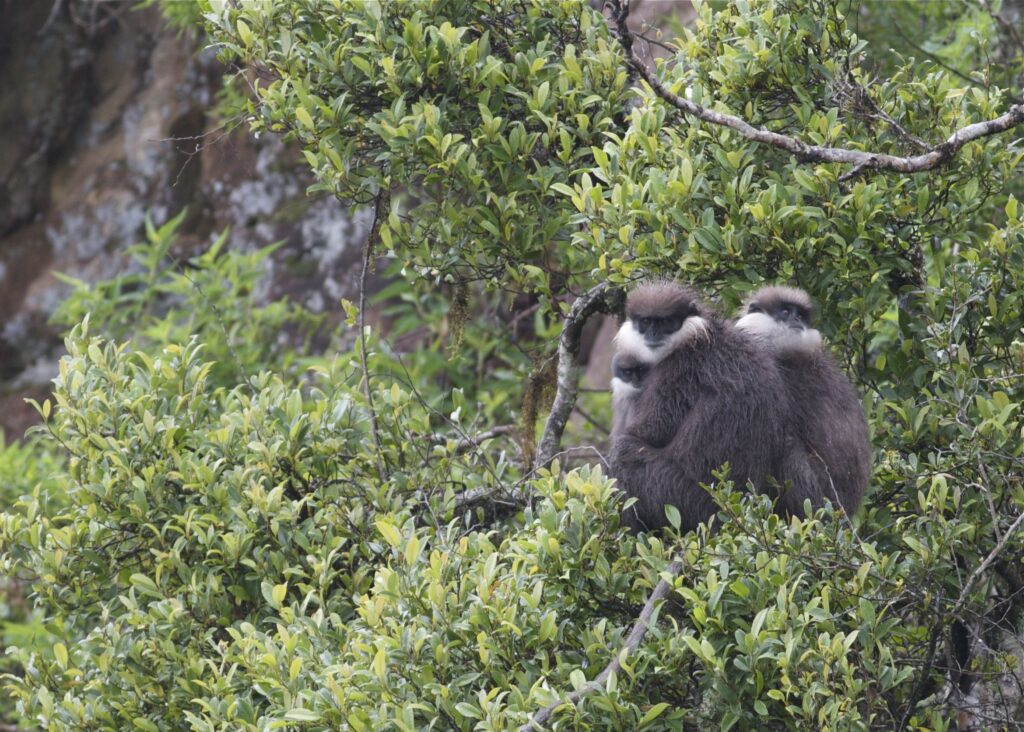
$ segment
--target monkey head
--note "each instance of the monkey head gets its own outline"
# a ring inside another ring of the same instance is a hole
[[[735,327],[753,337],[767,347],[779,352],[796,352],[813,353],[821,349],[821,334],[812,327],[812,303],[806,292],[801,289],[781,286],[763,287],[746,300],[735,323]]]
[[[620,328],[615,339],[618,354],[628,354],[633,358],[649,366],[654,366],[677,347],[695,338],[706,338],[708,333],[708,311],[695,292],[677,283],[665,281],[642,284],[629,294],[626,304],[626,320]]]
[[[612,376],[611,387],[613,395],[625,397],[634,395],[640,391],[644,379],[651,367],[649,362],[645,362],[631,352],[619,352],[612,359]]]

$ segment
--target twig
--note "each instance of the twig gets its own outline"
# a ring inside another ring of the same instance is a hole
[[[493,503],[501,503],[511,506],[524,506],[537,496],[535,492],[529,493],[523,488],[545,466],[537,465],[531,469],[510,487],[491,487],[471,489],[459,495],[456,500],[455,511],[461,511],[487,500]],[[601,465],[602,469],[607,470],[609,463],[607,458],[592,444],[566,448],[551,456],[552,461],[557,458],[577,456],[585,452],[594,454]],[[506,500],[497,499],[498,494]]]
[[[574,302],[566,319],[559,342],[556,394],[540,442],[534,464],[536,468],[547,466],[558,450],[567,421],[575,405],[579,386],[580,367],[578,360],[582,330],[589,318],[597,312],[612,313],[620,310],[624,302],[625,293],[622,289],[603,282],[592,288]]]
[[[64,0],[55,0],[50,12],[43,26],[37,32],[37,37],[41,37],[45,36],[56,21],[60,13]]]
[[[962,589],[961,593],[949,614],[955,618],[966,604],[971,591],[983,573],[999,556],[1004,549],[1009,540],[1024,521],[1024,512],[1022,512],[1004,534],[991,551],[972,573],[968,578]]]
[[[370,376],[367,363],[365,331],[365,284],[374,245],[379,236],[380,228],[390,205],[390,191],[383,183],[374,200],[374,218],[365,244],[359,288],[359,326],[360,358],[363,375],[363,388],[369,413],[371,432],[375,448],[379,477],[383,480],[387,478],[379,435],[377,419],[373,403],[370,385]]]
[[[681,572],[683,562],[676,560],[667,568],[644,606],[622,648],[616,656],[597,677],[562,700],[556,701],[535,713],[526,724],[521,727],[519,732],[530,732],[542,729],[541,725],[547,721],[557,709],[566,704],[575,705],[584,695],[603,687],[612,673],[619,673],[622,668],[622,659],[639,647],[650,627],[649,622],[659,602],[667,597],[672,588],[672,582]]]
[[[526,506],[529,502],[529,495],[517,486],[507,487],[500,487],[475,488],[464,492],[456,497],[454,509],[457,514],[484,502],[490,504],[500,504],[515,507]]]
[[[871,96],[867,89],[858,82],[848,70],[846,80],[840,81],[840,94],[844,93],[857,105],[868,105],[874,113],[869,116],[883,121],[895,130],[899,135],[919,149],[926,151],[931,149],[930,145],[920,138],[914,135],[907,130],[881,107]]]
[[[632,49],[633,35],[626,23],[629,11],[629,0],[611,0],[620,43],[625,51],[628,64],[650,87],[658,97],[685,113],[709,123],[730,128],[748,139],[790,152],[800,160],[854,165],[857,174],[868,168],[906,173],[922,172],[935,168],[950,160],[958,150],[973,140],[1007,131],[1024,122],[1024,104],[1015,104],[1004,114],[994,119],[968,125],[956,131],[943,142],[932,147],[929,151],[916,156],[902,157],[887,154],[809,144],[790,136],[774,132],[762,127],[755,127],[739,117],[708,109],[670,91],[635,55]]]
[[[456,452],[463,452],[477,446],[484,441],[498,436],[515,434],[519,429],[518,425],[510,424],[505,425],[499,425],[483,431],[475,435],[462,437],[456,445]],[[443,444],[449,439],[450,435],[440,434],[435,434],[430,438],[431,444],[439,445]]]
[[[1014,44],[1020,47],[1021,51],[1024,51],[1024,39],[1013,23],[1008,20],[992,8],[988,0],[979,0],[979,2],[986,11],[1007,33]]]
[[[599,422],[590,414],[578,405],[577,403],[573,409],[587,422],[602,433],[606,435],[610,435],[610,429],[605,425]],[[601,392],[607,392],[607,389],[602,389]]]

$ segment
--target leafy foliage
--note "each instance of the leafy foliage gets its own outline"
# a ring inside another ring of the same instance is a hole
[[[174,225],[151,231],[135,272],[71,300],[66,318],[86,321],[72,330],[52,405],[41,406],[60,476],[23,496],[0,520],[7,569],[36,577],[35,594],[54,634],[48,649],[23,649],[24,671],[11,685],[24,716],[49,729],[509,729],[593,678],[618,653],[644,599],[668,563],[680,556],[684,568],[643,645],[623,657],[623,674],[553,716],[551,729],[948,729],[963,690],[949,638],[955,620],[972,641],[973,715],[984,724],[1010,726],[1018,712],[998,695],[1013,671],[1012,642],[1021,625],[1024,483],[1024,332],[1024,208],[1013,194],[1024,154],[1013,136],[980,138],[939,171],[902,177],[807,163],[718,127],[682,118],[648,89],[634,89],[618,42],[600,14],[577,2],[434,0],[418,4],[286,1],[206,4],[207,30],[225,52],[253,65],[261,81],[250,111],[256,130],[285,133],[300,143],[322,189],[351,201],[391,200],[379,239],[410,289],[395,322],[437,334],[470,323],[443,358],[437,345],[404,355],[371,331],[364,375],[357,346],[303,374],[274,334],[308,321],[288,306],[252,311],[256,258],[212,251],[185,277],[163,267]],[[615,489],[597,467],[531,472],[517,462],[506,436],[474,442],[472,434],[511,414],[532,386],[500,370],[542,370],[565,302],[599,280],[627,283],[650,274],[682,277],[709,291],[726,310],[766,279],[799,283],[820,303],[820,326],[864,396],[878,455],[867,507],[851,520],[826,513],[784,522],[761,500],[715,485],[723,526],[714,534],[631,538],[619,529]],[[908,4],[868,8],[856,32],[843,15],[844,2],[749,1],[705,6],[657,74],[675,93],[809,142],[906,155],[1003,110],[1007,96],[996,84],[976,85],[926,57],[886,56],[871,22],[903,23]],[[533,323],[521,340],[485,331],[467,311],[495,310],[497,303],[523,308]],[[978,15],[922,9],[954,49],[974,48],[968,29]],[[462,353],[476,349],[474,376],[460,372]]]
[[[286,370],[309,343],[303,341],[315,334],[320,318],[286,300],[260,304],[266,297],[260,284],[274,246],[250,253],[223,250],[228,234],[225,230],[204,253],[183,261],[174,256],[175,233],[187,214],[183,211],[158,228],[146,220],[147,241],[127,250],[124,274],[94,285],[63,276],[75,288],[54,316],[54,321],[69,328],[89,316],[93,329],[116,341],[131,338],[134,350],[184,343],[194,336],[201,341],[212,366],[212,377],[218,385],[234,384],[260,369]]]

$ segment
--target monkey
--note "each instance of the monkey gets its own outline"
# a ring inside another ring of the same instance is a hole
[[[612,379],[611,383],[612,397],[612,422],[611,437],[613,441],[621,432],[624,425],[628,422],[634,400],[639,395],[643,381],[650,369],[651,364],[643,361],[635,353],[625,352],[617,352],[612,359]]]
[[[649,366],[638,393],[630,392],[629,403],[611,447],[611,473],[627,496],[637,499],[623,514],[623,523],[634,531],[659,529],[667,524],[664,508],[667,503],[679,509],[682,531],[689,531],[715,517],[715,502],[700,483],[712,483],[715,472],[728,463],[730,478],[738,485],[752,484],[759,493],[767,490],[780,471],[784,444],[783,426],[789,423],[784,384],[770,354],[707,307],[693,291],[673,281],[642,284],[628,295],[625,322],[615,340],[619,349]]]
[[[859,394],[823,347],[820,333],[812,326],[813,306],[806,292],[797,288],[774,286],[758,290],[745,302],[734,325],[736,329],[748,335],[773,357],[783,380],[791,418],[780,481],[789,483],[778,498],[781,509],[788,514],[802,515],[804,501],[809,499],[813,509],[821,506],[826,498],[850,515],[856,512],[861,503],[870,478],[872,457],[869,433]]]

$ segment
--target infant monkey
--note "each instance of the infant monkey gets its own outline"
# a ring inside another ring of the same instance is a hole
[[[612,360],[612,378],[611,382],[612,398],[612,438],[621,433],[630,418],[632,407],[641,391],[643,381],[650,370],[651,364],[642,360],[637,354],[632,352],[617,351]]]

